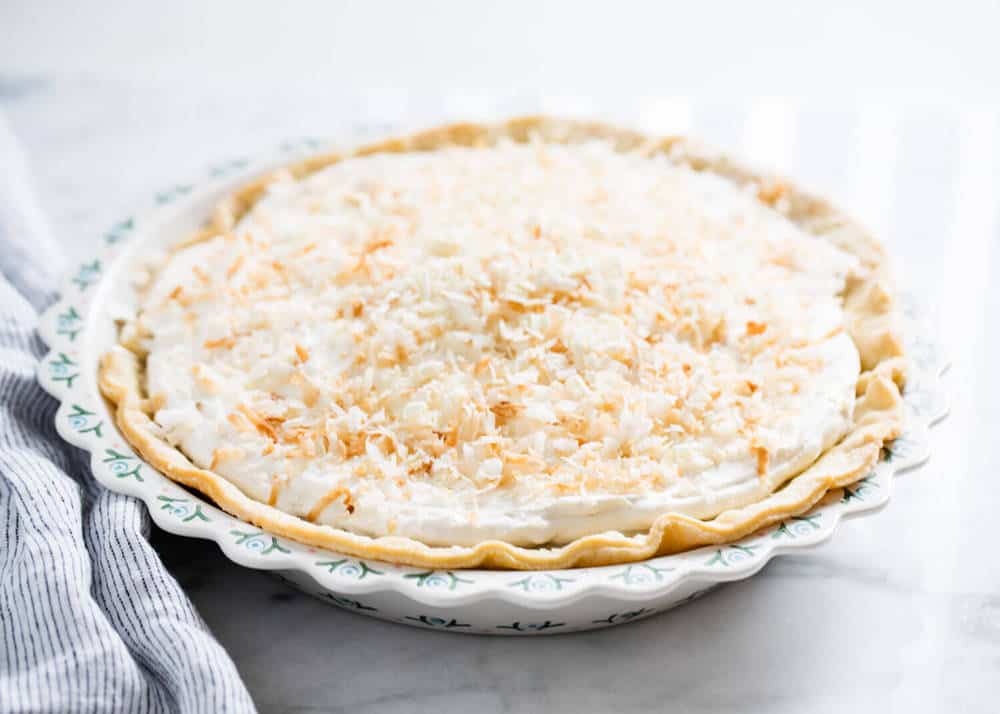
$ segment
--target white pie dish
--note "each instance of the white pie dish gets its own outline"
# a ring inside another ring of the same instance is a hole
[[[104,236],[102,250],[73,271],[58,302],[43,315],[40,332],[52,350],[39,366],[39,381],[61,402],[56,427],[68,442],[90,451],[94,475],[109,488],[144,499],[159,526],[177,534],[214,539],[231,559],[249,567],[274,570],[301,588],[341,606],[404,623],[456,631],[507,634],[572,631],[622,623],[662,611],[720,583],[751,576],[775,554],[813,545],[827,538],[842,517],[874,511],[889,499],[893,474],[922,462],[928,454],[927,427],[946,412],[939,378],[944,366],[939,350],[923,334],[917,322],[910,318],[906,333],[915,369],[904,395],[909,410],[907,432],[893,443],[889,458],[881,461],[870,477],[848,489],[831,492],[812,512],[723,547],[709,547],[629,565],[525,573],[481,570],[433,571],[362,561],[277,538],[236,519],[157,473],[139,458],[116,431],[111,413],[96,387],[98,357],[117,340],[114,321],[127,297],[128,270],[143,251],[172,242],[198,226],[219,198],[264,169],[284,163],[315,145],[289,146],[262,161],[233,161],[214,167],[207,176],[157,194],[150,209],[121,222]]]

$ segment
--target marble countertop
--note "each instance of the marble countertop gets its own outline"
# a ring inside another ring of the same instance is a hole
[[[152,540],[219,640],[229,650],[262,712],[346,712],[671,711],[698,712],[995,711],[1000,669],[1000,573],[995,525],[1000,498],[1000,452],[994,444],[1000,429],[1000,341],[986,320],[1000,308],[1000,245],[996,196],[1000,194],[1000,125],[993,111],[869,106],[829,111],[790,102],[700,103],[649,100],[636,115],[641,124],[678,123],[711,141],[779,166],[839,199],[884,235],[903,279],[929,306],[954,364],[947,381],[953,391],[953,415],[935,429],[933,458],[924,468],[903,476],[886,511],[841,525],[831,542],[807,554],[779,557],[751,580],[730,584],[684,607],[641,622],[598,632],[526,639],[461,636],[423,631],[353,615],[304,596],[265,573],[245,570],[225,559],[214,544],[155,532]],[[523,91],[493,98],[425,92],[319,92],[309,81],[216,84],[157,77],[78,76],[42,67],[30,71],[0,63],[0,109],[24,144],[44,207],[69,259],[85,252],[101,233],[150,193],[217,160],[245,154],[290,137],[339,135],[373,123],[419,123],[459,112],[551,109],[551,101]],[[586,100],[560,99],[569,107],[606,116],[606,104],[590,96]]]

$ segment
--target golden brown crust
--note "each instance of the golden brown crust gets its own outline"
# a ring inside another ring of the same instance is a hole
[[[636,132],[596,123],[525,117],[494,125],[456,124],[366,146],[345,154],[329,154],[310,158],[253,181],[220,204],[204,229],[185,243],[195,242],[231,229],[279,174],[303,176],[348,157],[384,152],[430,151],[446,146],[488,146],[504,136],[523,143],[536,137],[548,142],[571,143],[594,138],[611,140],[618,149],[668,154],[673,161],[700,171],[711,171],[742,185],[754,185],[760,199],[806,230],[858,257],[863,267],[862,277],[852,280],[843,294],[848,329],[859,351],[863,372],[858,382],[853,431],[804,471],[763,501],[723,513],[708,522],[669,512],[660,517],[648,532],[631,536],[609,533],[587,536],[555,548],[523,548],[499,541],[487,541],[474,546],[432,547],[408,538],[390,536],[370,538],[295,517],[246,496],[236,486],[215,473],[196,467],[181,453],[159,437],[142,390],[142,357],[120,345],[103,356],[100,369],[100,389],[116,406],[116,420],[125,437],[147,461],[175,481],[204,493],[231,514],[280,536],[354,556],[432,568],[471,568],[552,569],[625,563],[706,545],[730,542],[783,519],[806,512],[830,490],[860,480],[878,462],[883,444],[900,433],[902,422],[901,387],[906,376],[899,322],[882,246],[861,227],[822,200],[801,191],[783,179],[760,175],[683,138],[650,139]]]

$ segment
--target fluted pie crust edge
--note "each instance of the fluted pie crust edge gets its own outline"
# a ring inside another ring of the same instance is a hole
[[[369,537],[310,522],[255,500],[218,474],[194,466],[184,454],[156,435],[151,415],[154,408],[143,395],[144,359],[120,344],[102,356],[99,377],[100,390],[115,406],[115,420],[125,437],[147,462],[175,481],[203,493],[228,512],[275,535],[357,557],[431,568],[557,569],[625,563],[733,541],[783,519],[805,513],[830,490],[850,484],[866,476],[879,460],[883,445],[901,432],[903,417],[901,393],[906,372],[898,312],[882,246],[858,224],[821,199],[805,193],[784,179],[755,173],[724,156],[683,137],[651,138],[637,132],[598,123],[527,117],[490,125],[454,124],[372,144],[347,152],[318,155],[258,178],[221,202],[204,228],[185,242],[192,243],[232,229],[279,175],[300,178],[346,158],[370,154],[430,151],[449,146],[489,146],[504,138],[524,143],[536,137],[551,143],[576,143],[596,138],[611,141],[617,149],[667,155],[676,164],[716,174],[742,186],[755,188],[759,200],[784,214],[800,228],[857,257],[864,271],[864,278],[849,280],[844,296],[845,325],[860,354],[862,371],[857,384],[852,431],[811,465],[762,501],[703,520],[670,512],[659,517],[647,532],[629,536],[617,533],[592,534],[558,547],[519,547],[495,539],[472,546],[430,546],[409,538],[395,536]]]

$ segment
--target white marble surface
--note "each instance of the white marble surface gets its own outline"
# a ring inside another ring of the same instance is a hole
[[[785,168],[846,203],[884,234],[903,278],[936,309],[938,328],[952,355],[953,415],[935,430],[934,457],[923,469],[903,476],[885,512],[843,525],[829,544],[807,555],[780,557],[750,581],[730,585],[671,613],[628,626],[594,633],[524,640],[446,635],[371,620],[312,601],[266,575],[231,565],[212,544],[155,533],[154,542],[213,630],[233,656],[262,712],[676,711],[691,712],[998,711],[1000,703],[1000,571],[997,538],[1000,408],[1000,344],[989,317],[1000,307],[1000,236],[996,214],[1000,183],[1000,129],[995,112],[979,103],[997,101],[999,64],[982,33],[990,17],[967,12],[941,19],[908,14],[902,39],[874,21],[854,28],[849,10],[822,11],[826,29],[816,39],[818,51],[833,50],[838,27],[856,29],[857,53],[837,67],[796,40],[782,54],[771,47],[763,58],[800,58],[780,89],[794,99],[743,103],[737,93],[768,94],[771,89],[735,57],[691,70],[690,83],[707,82],[712,90],[693,104],[650,97],[685,93],[691,88],[678,80],[654,84],[647,73],[627,87],[606,78],[598,91],[580,93],[580,77],[558,52],[506,64],[481,25],[494,23],[500,35],[517,25],[507,17],[479,18],[480,55],[440,81],[428,81],[427,72],[445,72],[447,54],[432,36],[425,52],[379,44],[380,57],[352,72],[339,68],[363,49],[360,37],[339,26],[323,53],[294,43],[302,9],[278,21],[285,58],[263,66],[260,56],[248,56],[246,73],[233,53],[249,49],[237,41],[201,42],[231,18],[183,2],[173,15],[119,4],[100,13],[80,12],[75,3],[0,4],[0,109],[25,145],[44,207],[68,257],[84,255],[101,233],[151,192],[222,158],[238,156],[289,137],[335,135],[372,121],[430,121],[449,113],[480,112],[493,106],[489,91],[447,97],[442,90],[483,86],[504,90],[494,102],[502,111],[559,108],[628,115],[643,124],[691,129],[713,141]],[[355,10],[318,16],[332,24],[372,27],[380,13]],[[865,76],[861,66],[877,41],[913,60],[892,59]],[[532,26],[531,43],[560,22],[547,11]],[[267,23],[255,9],[242,36],[259,39]],[[539,99],[539,92],[566,77],[577,79],[560,86],[562,99]],[[819,92],[805,81],[808,75],[829,78],[831,94]],[[616,46],[633,62],[638,51],[617,34]],[[596,33],[601,16],[590,11],[585,22]],[[799,13],[789,21],[805,26],[816,17]],[[636,28],[643,43],[657,39],[648,29]],[[409,86],[410,90],[361,91],[380,86]],[[581,53],[579,40],[567,40],[566,51]],[[926,100],[963,102],[935,109]],[[476,44],[467,37],[458,46],[472,52]],[[524,89],[503,89],[513,76]]]

